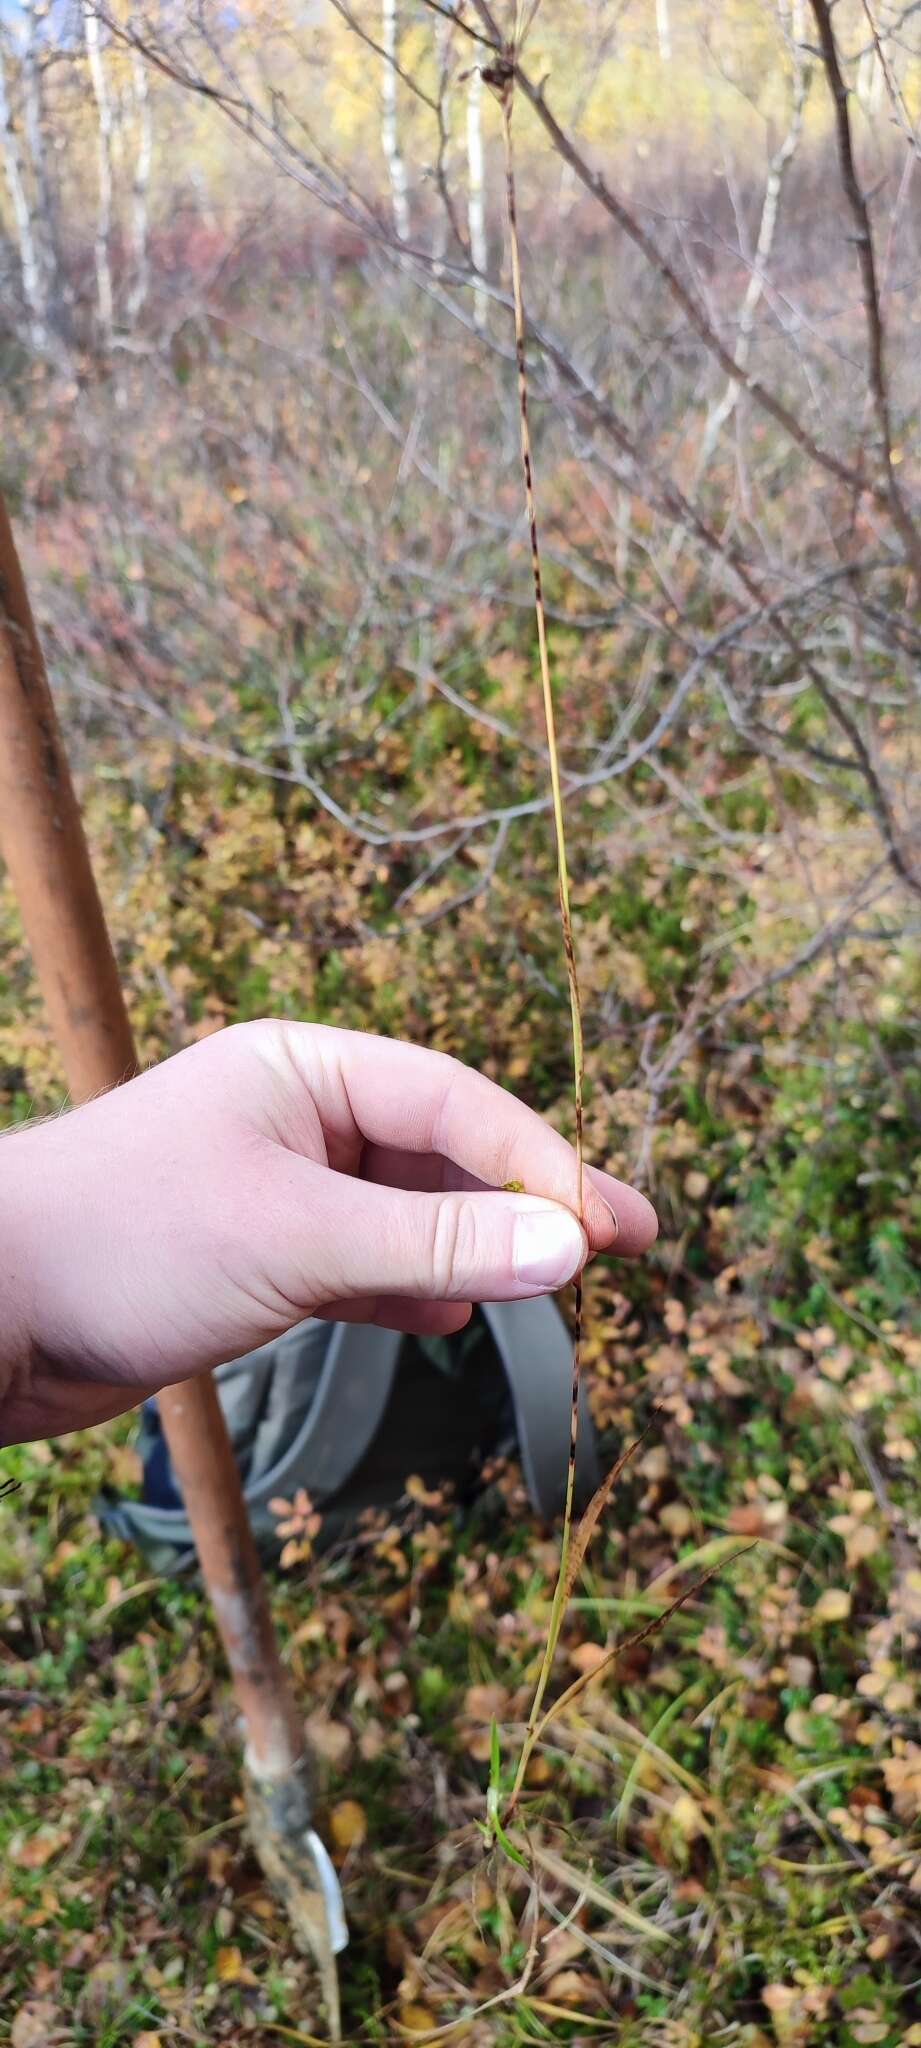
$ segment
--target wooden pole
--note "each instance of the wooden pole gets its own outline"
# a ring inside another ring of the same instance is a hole
[[[0,850],[18,900],[26,936],[72,1097],[78,1103],[129,1079],[138,1071],[133,1037],[8,513],[0,495]],[[255,1832],[267,1873],[286,1895],[297,1931],[318,1957],[334,2028],[338,2025],[331,1949],[342,1945],[341,1924],[330,1945],[329,1911],[332,1874],[310,1829],[310,1791],[303,1724],[279,1652],[238,1471],[211,1373],[163,1391],[159,1402],[164,1428],[244,1722],[247,1772],[258,1791]]]

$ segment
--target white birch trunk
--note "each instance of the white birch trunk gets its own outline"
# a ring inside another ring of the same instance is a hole
[[[883,97],[885,80],[883,70],[876,47],[872,46],[862,52],[858,62],[856,78],[856,91],[859,104],[870,114],[878,111]]]
[[[784,179],[800,140],[809,85],[809,67],[802,50],[803,20],[801,0],[794,0],[791,41],[794,69],[791,113],[788,128],[769,165],[753,263],[739,314],[738,335],[734,356],[738,371],[747,371],[754,332],[756,312],[764,291],[779,211]],[[741,379],[730,378],[721,398],[709,412],[699,456],[697,475],[698,483],[709,463],[720,433],[736,407],[742,388]]]
[[[145,62],[138,49],[132,49],[132,88],[137,120],[137,143],[132,188],[131,236],[133,261],[133,275],[126,308],[129,324],[135,324],[147,300],[149,283],[148,199],[152,154],[152,120],[149,89]]]
[[[0,41],[0,121],[5,173],[14,219],[18,247],[23,295],[28,319],[29,337],[33,347],[43,351],[48,344],[47,312],[44,283],[37,239],[24,178],[18,138],[8,92],[7,51]]]
[[[399,144],[397,105],[398,76],[396,68],[398,41],[397,0],[382,0],[382,40],[384,55],[381,88],[381,141],[390,181],[394,222],[400,241],[409,241],[410,227],[406,170]]]
[[[62,297],[62,277],[52,187],[49,179],[45,146],[45,114],[42,89],[38,24],[39,10],[35,0],[24,8],[26,31],[22,60],[23,113],[25,138],[32,172],[35,206],[36,249],[41,275],[43,301],[47,310]]]
[[[660,59],[664,62],[670,61],[672,53],[669,0],[656,0],[656,21],[659,53]]]
[[[450,126],[448,109],[450,85],[451,34],[450,25],[443,14],[436,13],[434,21],[434,41],[438,79],[437,91],[439,107],[439,172],[436,176],[441,202],[436,212],[432,240],[433,274],[439,278],[443,273],[443,261],[448,246],[451,223],[450,213],[444,199],[444,188],[447,181]]]
[[[467,150],[467,216],[471,258],[477,271],[485,276],[488,266],[488,247],[484,195],[484,159],[481,116],[482,84],[479,69],[473,68],[468,83],[466,126]],[[474,293],[474,317],[476,326],[481,332],[486,327],[488,308],[488,295],[482,287],[476,285]]]
[[[112,110],[99,33],[99,20],[90,0],[84,0],[84,27],[88,63],[97,116],[97,215],[94,242],[94,258],[97,288],[97,309],[100,338],[105,347],[111,347],[114,321],[114,301],[110,251],[113,185],[112,174]]]

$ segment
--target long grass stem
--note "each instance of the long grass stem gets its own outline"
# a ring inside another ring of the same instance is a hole
[[[505,161],[508,237],[512,280],[521,453],[534,594],[541,687],[547,740],[556,846],[559,910],[570,1000],[574,1087],[575,1145],[577,1168],[576,1207],[581,1222],[584,1212],[584,1152],[583,1129],[584,1060],[582,1016],[571,913],[570,889],[556,723],[543,593],[528,402],[525,317],[517,211],[512,122],[514,91],[514,66],[502,60],[483,73],[498,98],[502,113]],[[548,1635],[506,1816],[513,1811],[521,1790],[539,1726],[542,1703],[550,1675],[567,1598],[568,1560],[572,1527],[577,1444],[583,1310],[581,1273],[574,1282],[575,1302],[570,1438],[559,1572],[552,1605]]]

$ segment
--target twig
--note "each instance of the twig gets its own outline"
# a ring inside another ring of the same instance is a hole
[[[599,172],[592,170],[551,110],[542,84],[536,85],[516,62],[513,76],[548,133],[558,153],[584,185],[646,257],[678,303],[690,326],[724,370],[771,416],[809,457],[841,482],[854,486],[856,482],[889,505],[889,494],[882,487],[858,478],[854,469],[820,446],[800,420],[748,368],[741,372],[731,350],[720,339],[695,295],[687,288],[668,259]],[[481,20],[500,48],[498,28],[487,0],[474,0]]]
[[[740,374],[747,369],[755,328],[756,314],[766,283],[784,183],[800,141],[811,73],[810,68],[793,36],[792,41],[793,75],[790,116],[785,134],[769,162],[755,252],[738,319],[738,335],[734,350],[737,373],[728,380],[722,396],[709,410],[697,463],[695,483],[698,488],[708,467],[722,429],[736,408],[742,389]]]
[[[870,29],[873,43],[897,122],[915,158],[921,162],[921,142],[913,124],[877,24],[870,5],[870,0],[862,0],[863,11]]]
[[[818,31],[824,70],[834,106],[838,152],[842,189],[853,218],[867,330],[869,383],[876,415],[879,450],[889,508],[917,584],[921,584],[921,539],[898,485],[893,467],[891,426],[885,358],[885,337],[869,208],[858,177],[853,152],[847,88],[841,69],[828,0],[810,0]]]

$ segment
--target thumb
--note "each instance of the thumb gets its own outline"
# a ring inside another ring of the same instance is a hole
[[[397,1294],[419,1300],[454,1301],[510,1301],[559,1289],[579,1271],[588,1257],[587,1239],[575,1215],[562,1205],[537,1197],[494,1192],[420,1193],[355,1181],[332,1172],[307,1169],[314,1187],[309,1235],[303,1232],[303,1209],[299,1221],[301,1246],[310,1262],[310,1291],[315,1300]]]

